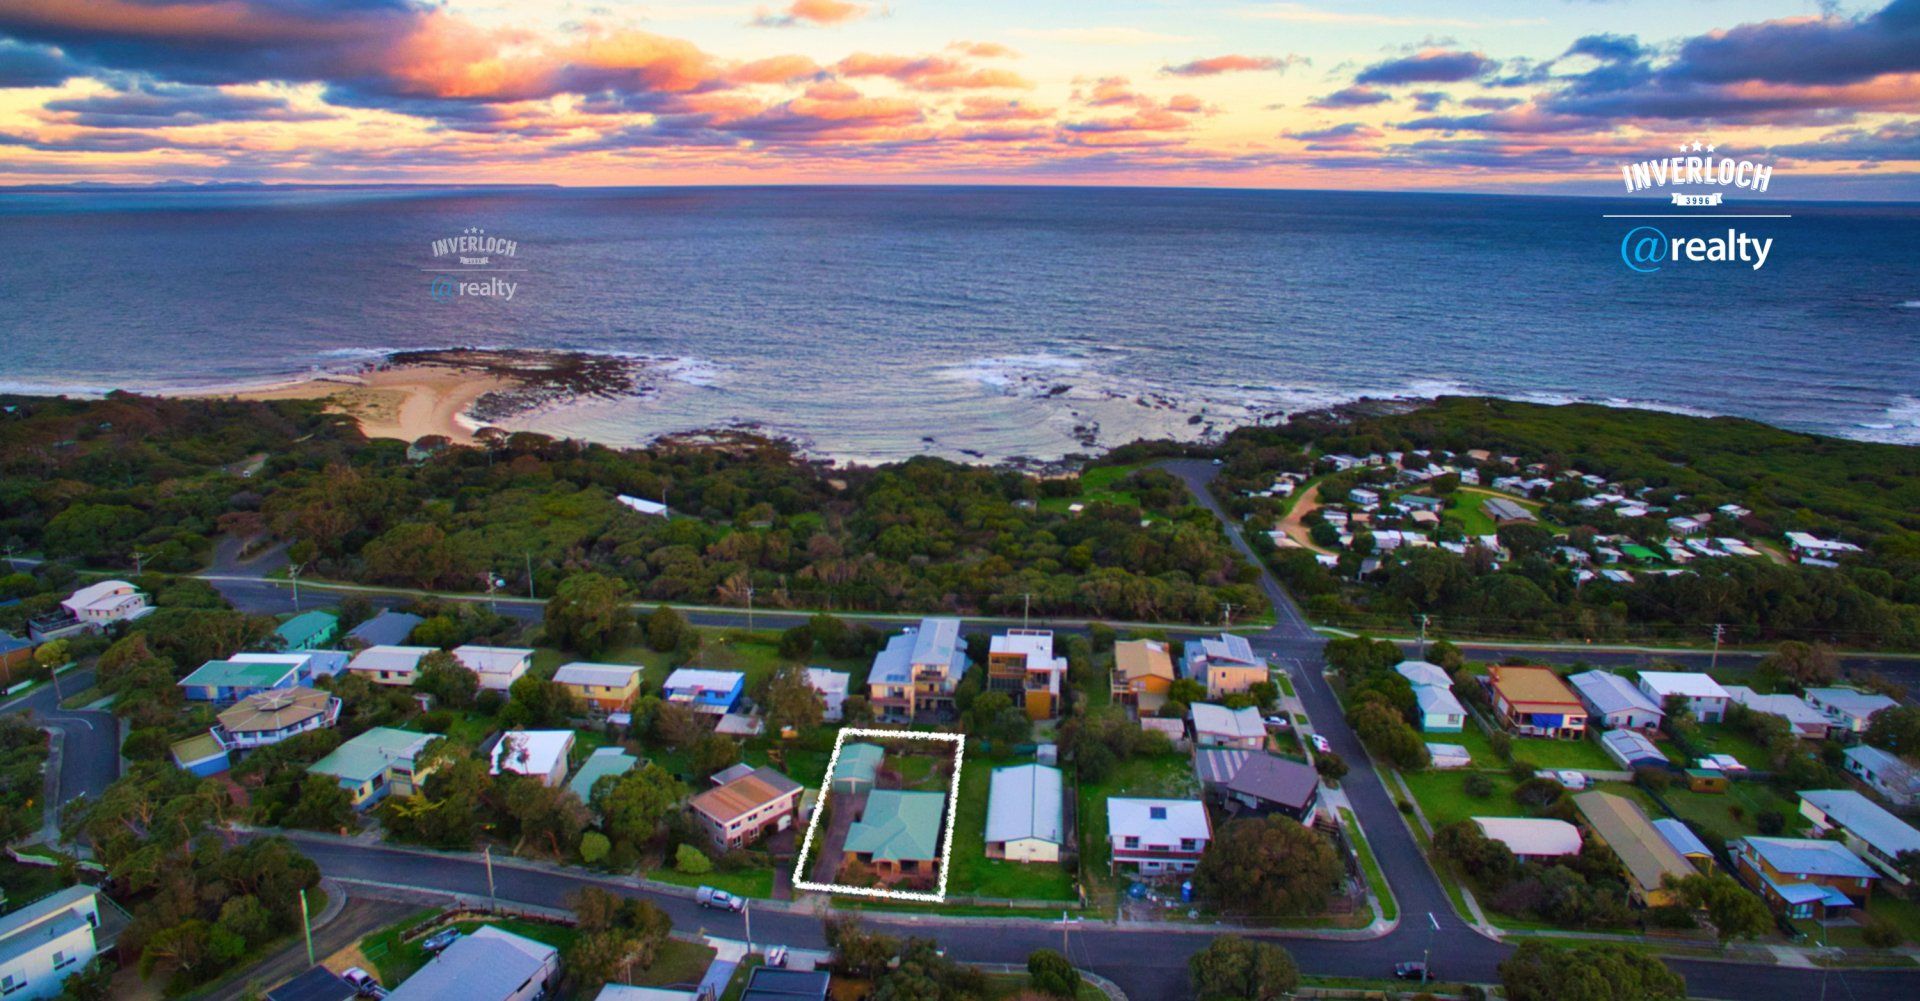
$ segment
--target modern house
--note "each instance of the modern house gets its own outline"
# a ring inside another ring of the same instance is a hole
[[[1582,847],[1581,833],[1575,825],[1562,820],[1537,818],[1473,817],[1472,821],[1488,839],[1502,843],[1517,857],[1524,860],[1560,857],[1579,854]]]
[[[1727,846],[1737,868],[1761,886],[1761,895],[1771,907],[1791,918],[1825,920],[1865,904],[1878,877],[1872,868],[1839,842],[1814,839],[1750,836],[1729,842]]]
[[[298,614],[279,624],[275,630],[275,643],[282,651],[299,651],[320,649],[331,643],[338,636],[339,618],[333,613],[320,610],[315,610]]]
[[[929,618],[891,638],[875,658],[868,677],[869,701],[877,717],[884,721],[911,721],[924,713],[946,713],[954,709],[954,691],[967,669],[966,651],[960,641],[960,620],[949,618]]]
[[[1826,715],[1799,696],[1788,694],[1761,694],[1745,686],[1730,685],[1725,687],[1731,701],[1739,703],[1754,712],[1780,717],[1786,721],[1794,735],[1803,739],[1824,740],[1832,724]]]
[[[305,658],[295,655],[237,654],[227,660],[210,660],[177,683],[188,701],[223,703],[236,702],[258,693],[294,688],[301,682],[301,671]]]
[[[1626,679],[1610,671],[1591,670],[1570,676],[1567,680],[1594,721],[1609,729],[1657,730],[1664,719],[1664,709],[1648,695]]]
[[[335,726],[342,706],[341,700],[327,692],[305,687],[294,687],[252,694],[217,715],[218,722],[211,732],[224,749],[244,751],[272,745],[298,734]]]
[[[884,759],[884,749],[877,745],[866,743],[847,743],[842,746],[832,772],[831,793],[852,795],[867,792],[874,789],[877,773]]]
[[[1899,869],[1897,860],[1903,852],[1920,852],[1920,832],[1863,795],[1853,790],[1813,790],[1801,792],[1800,812],[1811,821],[1816,832],[1824,834],[1837,831],[1843,843],[1855,853],[1903,886],[1913,881]]]
[[[1201,747],[1194,752],[1194,770],[1206,792],[1218,798],[1230,813],[1256,815],[1280,813],[1304,824],[1312,824],[1316,816],[1319,792],[1319,775],[1313,767],[1261,751]]]
[[[1064,835],[1064,806],[1062,773],[1056,768],[1034,763],[993,769],[985,830],[985,853],[986,857],[1026,862],[1059,862]]]
[[[1681,820],[1674,818],[1659,818],[1652,821],[1654,828],[1677,853],[1703,871],[1713,866],[1714,856],[1710,848]]]
[[[643,668],[639,666],[577,662],[565,665],[557,670],[552,680],[567,689],[577,705],[593,713],[599,714],[627,710],[638,692]]]
[[[686,705],[699,713],[718,716],[730,712],[739,701],[744,691],[745,674],[735,672],[690,668],[679,668],[670,673],[663,686],[663,695],[666,701]]]
[[[1670,761],[1647,736],[1636,730],[1616,729],[1603,732],[1599,739],[1605,753],[1624,769],[1630,771],[1643,767],[1669,767]]]
[[[227,750],[209,730],[172,743],[169,748],[170,756],[176,766],[197,777],[203,778],[226,772],[230,767],[230,758]]]
[[[844,705],[849,691],[851,676],[848,672],[843,672],[817,667],[807,667],[806,674],[808,684],[822,700],[824,707],[823,720],[827,722],[838,722],[844,720]]]
[[[1063,707],[1062,693],[1068,668],[1067,658],[1054,656],[1052,630],[1013,629],[991,638],[987,662],[987,689],[1006,693],[1033,720],[1051,719],[1058,715]]]
[[[617,746],[605,746],[593,751],[568,781],[568,788],[583,801],[590,804],[594,787],[602,777],[623,775],[639,765],[641,760]]]
[[[558,978],[561,957],[554,947],[484,924],[456,940],[388,994],[390,1001],[441,1001],[452,997],[465,1001],[535,1001],[545,995],[550,984]]]
[[[723,851],[751,844],[767,834],[785,831],[794,824],[803,790],[801,785],[772,768],[762,767],[734,777],[693,797],[689,804],[694,816],[713,844]]]
[[[1151,640],[1131,640],[1114,644],[1115,665],[1111,681],[1112,702],[1131,706],[1143,715],[1157,712],[1165,702],[1175,675],[1170,652],[1165,643]]]
[[[1716,723],[1724,720],[1726,704],[1731,700],[1730,694],[1711,677],[1701,672],[1642,671],[1639,676],[1638,686],[1643,693],[1664,708],[1669,698],[1678,698],[1699,722]]]
[[[512,730],[501,734],[490,749],[491,774],[512,773],[534,778],[547,787],[557,787],[564,781],[569,766],[569,755],[575,740],[574,730]]]
[[[371,683],[398,686],[411,686],[417,678],[421,660],[436,650],[430,647],[377,645],[366,648],[354,656],[347,666],[349,672],[363,676]]]
[[[405,643],[414,629],[424,620],[421,616],[389,610],[385,610],[347,632],[347,638],[353,645],[363,647],[401,645]]]
[[[1129,865],[1142,875],[1193,872],[1212,837],[1212,828],[1204,803],[1198,800],[1184,800],[1114,797],[1106,800],[1110,848],[1110,869],[1116,871]]]
[[[78,589],[60,604],[78,623],[97,629],[112,623],[135,620],[152,612],[146,595],[131,584],[120,580],[106,580]]]
[[[1506,728],[1520,735],[1576,739],[1584,735],[1587,721],[1586,708],[1558,674],[1548,667],[1523,665],[1490,665],[1485,680],[1496,714]]]
[[[1803,694],[1807,702],[1824,713],[1839,727],[1853,733],[1864,732],[1875,713],[1898,705],[1897,701],[1884,694],[1837,687],[1807,688]]]
[[[1590,791],[1575,794],[1571,799],[1591,835],[1612,849],[1621,862],[1626,875],[1631,898],[1651,907],[1664,906],[1678,900],[1675,892],[1664,884],[1667,876],[1684,877],[1697,871],[1664,838],[1637,804],[1623,797],[1607,792]]]
[[[1221,747],[1259,750],[1265,747],[1266,741],[1265,725],[1258,711],[1251,707],[1234,710],[1209,703],[1194,703],[1189,709],[1195,741],[1198,747]]]
[[[1209,698],[1221,698],[1229,694],[1247,692],[1251,685],[1269,680],[1268,666],[1254,651],[1245,637],[1224,632],[1218,638],[1199,638],[1188,641],[1185,649],[1184,676],[1205,684]]]
[[[1904,809],[1920,804],[1920,771],[1900,757],[1876,747],[1862,744],[1845,749],[1843,761],[1845,769],[1895,806]]]
[[[476,674],[481,689],[504,692],[531,667],[534,650],[527,648],[512,648],[472,645],[458,646],[450,651],[456,661]]]
[[[411,796],[431,773],[432,767],[421,767],[419,760],[424,750],[440,736],[386,727],[375,727],[345,742],[319,761],[307,767],[307,772],[334,777],[349,794],[354,806],[360,808],[375,804],[389,795]]]
[[[874,790],[868,793],[860,816],[850,824],[843,846],[846,864],[857,862],[868,867],[883,881],[889,883],[904,879],[930,878],[936,873],[942,845],[941,827],[946,797],[942,793],[924,791]]]
[[[100,949],[110,947],[112,941],[100,942],[103,916],[97,888],[78,883],[48,895],[0,918],[0,996],[13,1001],[52,998],[61,994],[66,978],[86,968]]]

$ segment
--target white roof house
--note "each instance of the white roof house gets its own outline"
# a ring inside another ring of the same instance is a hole
[[[1255,748],[1263,746],[1266,735],[1265,726],[1257,709],[1250,707],[1235,710],[1209,703],[1193,703],[1189,709],[1196,740],[1201,745],[1245,746]]]
[[[1760,694],[1745,686],[1726,686],[1731,698],[1755,712],[1781,717],[1786,720],[1796,735],[1811,739],[1824,739],[1831,723],[1825,714],[1798,696],[1787,694]]]
[[[1028,861],[1057,861],[1064,835],[1062,774],[1059,769],[1036,763],[995,769],[992,773],[985,836],[988,854]]]
[[[643,671],[642,666],[581,662],[575,662],[563,666],[556,671],[553,680],[562,684],[616,688],[623,688],[639,673]]]
[[[568,763],[568,755],[573,745],[575,736],[573,730],[516,730],[503,733],[491,751],[491,773],[497,775],[507,772],[538,778],[546,786],[557,786],[564,779]]]
[[[648,500],[628,495],[621,494],[616,497],[617,502],[638,513],[649,516],[666,517],[669,513],[669,509],[665,503]]]
[[[105,580],[77,590],[60,604],[82,622],[101,623],[137,619],[151,612],[146,596],[131,584],[120,580]]]
[[[366,675],[371,682],[410,686],[418,673],[420,661],[427,655],[435,652],[434,648],[425,647],[376,645],[368,647],[353,657],[347,666],[350,672]]]
[[[1881,693],[1865,692],[1849,688],[1823,687],[1806,689],[1803,696],[1809,704],[1820,710],[1836,723],[1856,733],[1864,731],[1874,714],[1898,704],[1894,699]]]
[[[473,645],[469,644],[454,648],[451,653],[456,660],[478,676],[480,688],[505,691],[529,669],[534,652],[531,648],[511,648]]]
[[[392,991],[390,1001],[440,1001],[447,998],[458,998],[462,1001],[529,1001],[542,995],[559,970],[559,953],[554,947],[485,924],[460,938]]]
[[[1567,680],[1591,713],[1609,727],[1619,728],[1650,729],[1657,727],[1664,716],[1664,710],[1652,697],[1617,674],[1600,670],[1592,670],[1569,676]]]
[[[1687,706],[1700,722],[1718,722],[1724,718],[1725,705],[1730,699],[1729,693],[1710,676],[1701,672],[1642,671],[1639,676],[1639,687],[1658,704],[1664,707],[1669,696],[1685,699]]]
[[[844,716],[844,705],[850,685],[850,673],[809,666],[806,670],[807,682],[822,699],[825,707],[824,719],[829,722],[841,721]]]
[[[1452,679],[1444,669],[1429,662],[1418,660],[1403,661],[1394,669],[1415,686],[1426,685],[1448,688],[1452,685]]]
[[[1875,791],[1898,807],[1906,808],[1920,804],[1920,771],[1899,757],[1872,745],[1859,744],[1845,749],[1843,761],[1845,770],[1859,778]]]
[[[1583,846],[1578,827],[1565,821],[1552,819],[1491,817],[1473,817],[1473,821],[1489,839],[1503,843],[1517,856],[1523,858],[1542,858],[1578,854]]]
[[[1205,803],[1195,800],[1113,797],[1107,800],[1107,816],[1112,861],[1114,865],[1136,865],[1142,873],[1191,871],[1211,840],[1212,830]]]
[[[97,888],[84,884],[75,884],[36,900],[0,918],[0,982],[8,999],[39,999],[59,996],[65,978],[85,968],[101,947],[112,944],[95,941],[102,917]]]

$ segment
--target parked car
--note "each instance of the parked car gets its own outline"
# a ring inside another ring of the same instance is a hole
[[[373,998],[385,998],[389,992],[370,974],[360,967],[349,967],[340,974],[341,978],[354,988],[359,996]]]
[[[1328,754],[1333,752],[1330,743],[1321,735],[1316,733],[1310,735],[1312,744],[1316,753]]]
[[[1275,729],[1286,729],[1290,727],[1290,719],[1284,715],[1273,715],[1266,717],[1265,722],[1267,727]]]
[[[421,942],[422,949],[430,955],[436,955],[449,947],[461,938],[461,934],[456,928],[446,928],[427,937]]]
[[[785,967],[789,954],[788,946],[776,945],[768,948],[765,954],[765,965],[770,967],[779,968]]]
[[[722,890],[707,886],[700,886],[696,892],[696,901],[700,906],[738,912],[744,909],[746,903],[742,898]]]
[[[1416,961],[1398,963],[1394,968],[1394,974],[1397,979],[1406,980],[1421,980],[1430,981],[1432,976],[1425,962]]]

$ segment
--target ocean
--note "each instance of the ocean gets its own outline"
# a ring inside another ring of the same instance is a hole
[[[1765,266],[1673,262],[1649,275],[1625,267],[1620,242],[1636,221],[1602,216],[1662,211],[1649,200],[1427,194],[1092,188],[763,188],[0,191],[0,391],[86,393],[263,384],[358,366],[394,350],[467,345],[617,352],[648,360],[650,392],[527,415],[510,425],[625,444],[676,431],[743,425],[791,438],[821,457],[883,462],[928,453],[972,460],[1049,459],[1153,436],[1192,437],[1356,398],[1481,394],[1547,402],[1583,401],[1755,418],[1784,427],[1857,438],[1920,444],[1920,205],[1765,202],[1785,219],[1651,221],[1675,236],[1721,236],[1731,226],[1774,240]],[[433,256],[434,242],[467,235],[487,251],[486,296],[435,282],[460,255]]]

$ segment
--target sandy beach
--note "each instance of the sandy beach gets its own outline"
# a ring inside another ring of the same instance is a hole
[[[507,376],[448,365],[417,363],[380,368],[354,375],[331,375],[288,384],[237,391],[185,394],[194,396],[254,400],[323,399],[330,410],[353,417],[368,437],[397,439],[409,442],[431,435],[443,435],[460,444],[473,442],[472,428],[459,419],[486,394],[517,389],[520,382]]]

